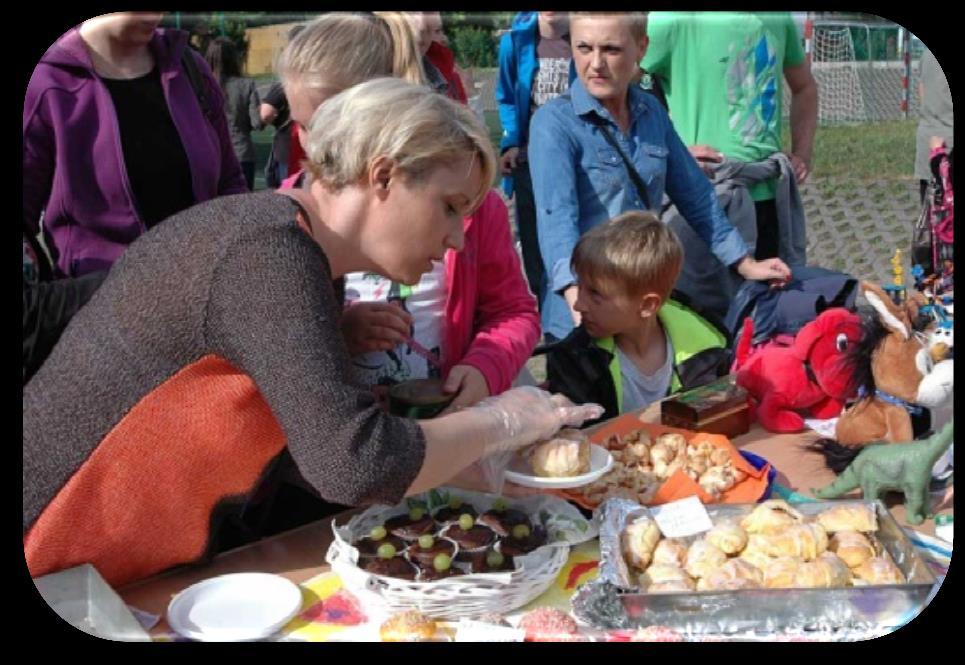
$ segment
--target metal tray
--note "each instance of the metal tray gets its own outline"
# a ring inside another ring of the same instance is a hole
[[[908,580],[905,584],[863,586],[829,589],[754,589],[648,594],[630,586],[619,544],[619,534],[630,515],[636,516],[646,509],[624,500],[607,501],[601,513],[601,573],[599,578],[581,588],[573,600],[574,612],[580,620],[597,628],[628,628],[663,625],[694,635],[706,634],[729,635],[751,632],[866,630],[870,628],[896,629],[914,618],[924,607],[936,578],[882,502],[848,500],[793,504],[804,515],[814,515],[836,505],[860,504],[873,506],[877,514],[879,529],[874,535]],[[712,520],[740,517],[749,513],[757,504],[706,506]]]

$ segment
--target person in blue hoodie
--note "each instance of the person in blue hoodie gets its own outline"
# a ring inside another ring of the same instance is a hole
[[[502,36],[499,49],[499,73],[496,89],[500,120],[503,128],[500,164],[503,177],[503,189],[507,196],[516,196],[516,220],[528,283],[538,302],[542,303],[546,287],[545,272],[537,239],[535,207],[526,151],[530,118],[537,109],[548,101],[566,92],[575,75],[572,63],[567,14],[558,12],[521,12],[514,17],[510,31]]]

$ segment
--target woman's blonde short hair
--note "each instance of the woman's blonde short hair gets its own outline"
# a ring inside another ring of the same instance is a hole
[[[648,12],[569,12],[571,24],[573,20],[582,17],[595,17],[614,16],[622,18],[626,20],[632,37],[636,40],[641,40],[647,37],[647,30]]]
[[[306,151],[308,168],[313,177],[335,190],[357,183],[365,176],[372,161],[382,155],[391,158],[404,178],[417,181],[438,167],[474,155],[478,157],[482,173],[480,190],[472,202],[473,210],[479,205],[491,186],[496,168],[496,161],[487,130],[471,110],[423,86],[418,86],[396,78],[379,78],[355,86],[323,102],[312,117]]]
[[[571,267],[579,282],[592,284],[595,288],[609,294],[619,294],[634,297],[656,292],[665,301],[669,296],[679,276],[683,260],[683,248],[675,232],[650,211],[629,211],[591,229],[582,236],[575,247],[571,260]]]
[[[333,12],[321,16],[305,26],[287,45],[277,62],[276,70],[286,88],[294,83],[312,89],[343,90],[364,81],[379,77],[395,76],[420,84],[425,82],[421,61],[412,29],[407,20],[398,12],[358,13]]]

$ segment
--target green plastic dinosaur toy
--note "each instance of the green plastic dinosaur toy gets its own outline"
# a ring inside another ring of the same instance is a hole
[[[854,460],[834,482],[820,489],[812,489],[812,493],[819,499],[831,499],[857,488],[861,488],[865,499],[880,498],[886,491],[900,491],[904,494],[907,517],[909,524],[920,524],[927,516],[929,505],[928,488],[933,466],[953,441],[953,424],[951,421],[938,432],[925,440],[897,443],[876,443],[865,446]]]

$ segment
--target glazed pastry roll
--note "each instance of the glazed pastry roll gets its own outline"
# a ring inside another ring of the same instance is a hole
[[[563,429],[553,439],[536,445],[532,453],[531,462],[533,470],[537,476],[546,477],[566,477],[577,476],[588,472],[590,468],[590,445],[586,436],[577,430]]]
[[[697,586],[697,590],[724,590],[750,588],[760,588],[763,583],[763,576],[760,570],[745,560],[738,558],[727,561],[707,576],[700,579]]]
[[[654,551],[652,559],[653,564],[671,565],[679,568],[683,568],[686,562],[687,550],[687,546],[678,540],[672,539],[664,539],[659,542]]]
[[[803,515],[792,507],[785,501],[777,499],[773,499],[764,502],[759,505],[746,517],[741,522],[741,526],[749,533],[775,533],[804,520]]]
[[[794,586],[804,588],[830,588],[850,585],[852,577],[851,571],[841,559],[831,552],[825,552],[813,561],[806,561],[799,566],[795,575]]]
[[[744,550],[740,553],[739,558],[745,560],[763,571],[769,564],[774,559],[764,551],[763,541],[768,537],[761,534],[750,534],[748,537],[748,543]]]
[[[654,563],[649,566],[645,572],[640,575],[638,579],[640,586],[648,591],[668,591],[679,590],[678,587],[685,587],[684,590],[694,590],[694,583],[684,570],[676,566]]]
[[[859,566],[867,560],[874,557],[876,553],[874,546],[862,533],[855,531],[839,531],[829,538],[828,549],[838,555],[849,567],[853,569]]]
[[[622,545],[625,558],[630,565],[640,570],[644,570],[651,563],[654,550],[660,538],[660,531],[655,521],[648,517],[641,517],[626,527],[623,534]]]
[[[873,557],[866,560],[854,569],[854,575],[860,580],[869,584],[902,584],[906,581],[901,571],[894,563],[891,558],[887,553],[883,553],[881,557]]]
[[[726,562],[727,556],[722,550],[705,540],[696,540],[688,549],[686,560],[686,570],[691,576],[700,578],[708,575]]]
[[[824,511],[817,516],[817,521],[824,527],[827,532],[832,533],[839,531],[856,531],[870,533],[877,531],[877,519],[875,511],[872,506],[857,504],[837,506]]]
[[[794,556],[802,558],[807,561],[813,560],[826,550],[829,542],[827,534],[818,523],[803,523],[791,526],[778,533],[764,535],[760,540],[760,546],[765,553],[773,557],[786,556]]]
[[[767,588],[791,588],[795,586],[795,580],[798,569],[805,561],[797,557],[779,557],[777,558],[768,558],[763,569],[763,586]]]
[[[731,555],[736,554],[741,551],[747,546],[748,540],[748,534],[736,522],[730,521],[725,521],[717,524],[709,531],[705,537],[708,542],[717,547],[726,554]]]

